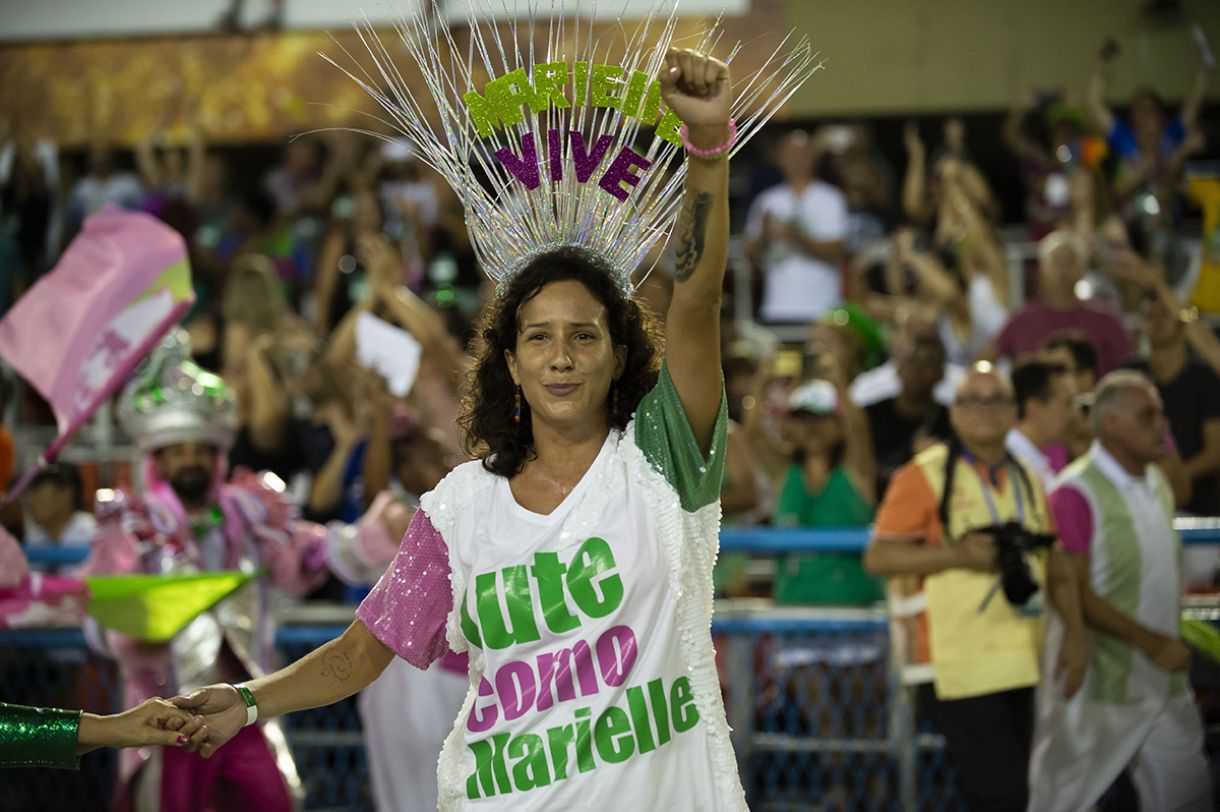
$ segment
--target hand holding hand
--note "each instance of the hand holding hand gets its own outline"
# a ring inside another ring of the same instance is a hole
[[[78,753],[83,754],[99,747],[180,746],[188,742],[192,714],[160,698],[152,698],[135,707],[113,715],[82,714],[78,731]]]
[[[197,720],[192,723],[187,733],[187,741],[183,748],[190,752],[198,752],[205,758],[209,758],[244,726],[247,718],[246,705],[232,685],[219,684],[203,688],[185,697],[175,697],[170,700],[174,706],[202,718],[201,722]]]

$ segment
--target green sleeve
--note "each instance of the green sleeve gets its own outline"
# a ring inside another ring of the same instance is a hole
[[[76,751],[81,710],[48,709],[0,703],[0,768],[15,767],[46,767],[78,770],[79,760]]]
[[[705,458],[700,449],[667,368],[663,363],[656,385],[641,400],[635,416],[635,441],[652,467],[661,473],[678,494],[684,511],[693,512],[713,503],[719,498],[724,475],[727,431],[727,403],[722,386],[720,402],[709,455]]]

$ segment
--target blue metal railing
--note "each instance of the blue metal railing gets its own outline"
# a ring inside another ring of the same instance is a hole
[[[783,618],[761,613],[758,617],[730,617],[713,619],[712,634],[760,635],[766,633],[833,633],[867,631],[885,631],[888,625],[886,620],[878,618]],[[84,634],[80,628],[25,628],[0,630],[0,645],[38,648],[85,646]],[[316,646],[338,637],[347,627],[346,623],[322,623],[324,624],[282,625],[278,628],[275,641],[277,646],[296,645]]]
[[[65,542],[62,546],[49,544],[29,544],[23,546],[23,551],[30,563],[35,564],[64,565],[80,563],[87,559],[90,548],[88,542],[77,542],[69,543]]]
[[[864,552],[872,532],[870,527],[842,528],[791,529],[768,527],[751,528],[723,528],[720,535],[720,552],[745,552],[761,554],[830,552]],[[1174,522],[1184,544],[1220,544],[1220,518],[1179,518]]]
[[[766,601],[730,601],[718,606],[712,628],[721,657],[726,709],[746,791],[761,809],[809,808],[823,784],[838,792],[852,791],[851,802],[862,808],[882,810],[962,809],[938,737],[920,728],[897,669],[885,657],[888,622],[883,606],[848,609],[768,606]],[[765,555],[785,553],[862,553],[868,543],[871,528],[801,529],[765,528],[727,528],[721,532],[721,551]],[[330,762],[349,752],[335,744],[342,736],[355,737],[359,728],[349,707],[341,724],[338,716],[302,717],[289,733],[299,758],[323,760],[314,773],[355,785],[345,790],[344,803],[354,804],[367,782],[365,769]],[[340,635],[349,623],[354,606],[315,607],[300,605],[289,610],[276,634],[281,657],[293,658]],[[83,649],[86,641],[78,628],[0,630],[0,646],[10,651]],[[70,565],[85,559],[89,546],[31,545],[25,551],[33,564]],[[1220,519],[1183,519],[1175,523],[1185,544],[1220,544]],[[311,789],[314,805],[331,803],[322,788]],[[786,655],[812,653],[821,655],[805,664]],[[884,799],[873,797],[875,786],[884,786]],[[25,655],[34,664],[42,661],[36,651]]]
[[[793,529],[768,527],[750,528],[724,528],[720,535],[720,548],[722,552],[744,552],[760,554],[833,552],[864,552],[871,534],[870,527],[842,528]],[[32,564],[65,565],[83,562],[88,557],[89,545],[86,541],[61,545],[32,544],[24,547],[25,554]],[[1180,518],[1174,522],[1184,544],[1220,544],[1220,517]]]

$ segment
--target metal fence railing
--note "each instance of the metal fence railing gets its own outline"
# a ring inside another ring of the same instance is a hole
[[[775,607],[768,600],[719,600],[713,627],[723,692],[742,779],[752,809],[761,812],[796,810],[964,810],[940,738],[923,722],[890,657],[888,623],[884,608]],[[80,629],[0,630],[0,701],[112,711],[118,708],[120,695],[115,665],[87,651]],[[307,795],[306,810],[372,810],[368,771],[354,699],[334,706],[293,715],[284,724]],[[109,805],[116,761],[112,752],[100,751],[85,756],[80,773],[24,769],[0,772],[0,810],[39,809],[105,810]],[[764,556],[790,552],[861,551],[868,540],[867,529],[820,530],[724,529],[721,549]],[[352,617],[353,606],[292,606],[282,617],[277,643],[282,663],[294,660],[341,633]],[[1220,722],[1220,668],[1200,662],[1192,675],[1205,716],[1213,726]],[[1178,527],[1186,544],[1220,544],[1220,522],[1191,519]],[[64,548],[26,548],[32,561],[64,564],[79,560],[79,554]],[[1202,609],[1198,615],[1214,621],[1220,612]],[[1220,742],[1213,742],[1212,753],[1220,752]]]
[[[714,628],[721,671],[722,687],[742,779],[751,808],[759,812],[818,809],[951,810],[962,808],[939,736],[918,728],[915,712],[889,655],[888,620],[883,609],[773,608],[764,601],[725,601],[718,607]]]
[[[822,528],[815,529],[759,527],[744,528],[726,527],[720,533],[720,551],[766,554],[816,552],[864,552],[872,530],[868,527]],[[67,565],[83,562],[88,555],[89,539],[82,539],[74,543],[69,541],[59,545],[35,544],[23,546],[23,551],[31,564]],[[1186,545],[1220,545],[1220,517],[1182,517],[1175,520],[1175,528]]]

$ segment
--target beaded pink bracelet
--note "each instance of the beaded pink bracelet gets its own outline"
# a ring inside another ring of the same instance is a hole
[[[707,159],[719,157],[733,147],[737,140],[738,134],[734,118],[730,117],[728,121],[729,136],[727,141],[718,147],[710,149],[702,149],[695,146],[689,139],[688,127],[684,123],[680,129],[680,137],[687,152],[695,157]]]

